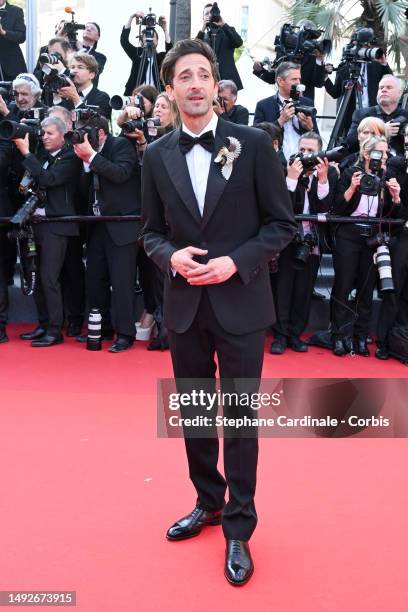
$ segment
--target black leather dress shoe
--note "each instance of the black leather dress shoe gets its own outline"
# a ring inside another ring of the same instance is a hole
[[[124,336],[118,336],[118,337],[108,350],[109,352],[113,353],[117,353],[125,351],[132,347],[134,343],[134,340]]]
[[[390,357],[387,346],[384,344],[378,341],[377,346],[375,353],[375,357],[382,360],[388,360]]]
[[[333,350],[334,355],[339,356],[344,356],[348,353],[347,352],[341,339],[335,340]]]
[[[357,337],[356,340],[355,347],[355,351],[358,355],[367,357],[369,356],[369,352],[366,339],[365,337]]]
[[[72,324],[68,324],[66,331],[66,336],[69,337],[76,337],[80,336],[82,328],[82,326],[80,325]]]
[[[31,342],[31,346],[36,347],[47,347],[63,343],[63,336],[61,335],[56,336],[51,334],[47,334]]]
[[[6,333],[5,329],[0,329],[0,343],[5,343],[9,341],[9,339]]]
[[[189,514],[180,519],[167,530],[166,537],[169,540],[175,541],[187,539],[198,535],[204,526],[212,525],[210,526],[221,525],[221,516],[222,510],[211,512],[204,510],[198,506]]]
[[[254,567],[249,548],[248,542],[232,539],[227,541],[225,568],[224,570],[225,576],[230,583],[235,586],[241,586],[247,583],[253,574]]]
[[[20,339],[25,340],[35,340],[41,338],[46,335],[46,329],[42,328],[43,327],[38,326],[31,332],[24,333],[20,335]]]
[[[307,352],[308,350],[308,345],[304,342],[298,337],[290,337],[288,340],[288,346],[293,350],[297,352]]]
[[[279,336],[275,338],[270,347],[270,353],[273,354],[279,355],[284,353],[287,347],[287,341],[285,337],[281,337]]]

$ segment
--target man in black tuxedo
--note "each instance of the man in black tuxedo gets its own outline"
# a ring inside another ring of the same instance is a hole
[[[99,78],[103,71],[107,60],[105,55],[96,50],[101,34],[100,26],[95,22],[87,22],[85,25],[85,29],[83,32],[82,43],[78,42],[78,49],[80,53],[88,54],[94,57],[98,65],[98,73],[93,81],[96,88],[98,86]]]
[[[172,47],[172,43],[170,37],[165,16],[160,16],[158,22],[164,33],[165,37],[165,51],[157,53],[156,50],[158,43],[158,35],[156,31],[153,36],[153,53],[152,58],[147,58],[138,83],[138,76],[141,66],[144,48],[146,44],[146,38],[145,34],[142,35],[141,46],[137,47],[130,43],[129,39],[130,35],[132,21],[135,19],[137,24],[144,16],[144,12],[138,11],[130,16],[126,25],[123,27],[120,39],[120,44],[132,62],[130,75],[125,87],[124,96],[132,96],[135,88],[140,85],[153,85],[159,92],[163,88],[159,78],[156,78],[153,59],[156,58],[158,71],[160,72],[161,65],[166,54]]]
[[[13,80],[19,73],[23,73],[27,71],[26,64],[20,46],[26,39],[26,27],[24,21],[24,14],[21,8],[14,6],[3,0],[0,0],[0,80],[7,81]]]
[[[7,235],[8,228],[5,226],[0,226],[0,343],[8,342],[8,337],[6,333],[6,326],[8,318],[8,287],[10,274],[9,265],[9,253],[7,249],[8,240]],[[4,142],[0,144],[0,216],[11,216],[15,213],[10,199],[7,186],[7,182],[8,172],[11,161],[11,147]]]
[[[71,59],[69,67],[72,80],[71,85],[62,88],[58,91],[58,95],[64,100],[60,104],[69,110],[83,108],[88,105],[94,105],[99,107],[101,114],[109,120],[111,117],[110,97],[107,93],[99,90],[94,84],[95,77],[98,73],[98,65],[94,57],[88,54],[82,53],[75,53]]]
[[[386,130],[389,141],[390,149],[393,154],[402,155],[404,152],[404,135],[401,129],[401,124],[408,122],[408,110],[401,108],[399,104],[401,96],[401,83],[399,79],[391,74],[383,77],[378,86],[377,101],[377,105],[361,109],[356,109],[353,114],[352,121],[346,140],[346,143],[351,153],[359,151],[358,131],[358,127],[362,119],[366,117],[377,117],[383,120],[386,124]]]
[[[216,58],[211,48],[199,39],[179,41],[167,55],[162,66],[162,78],[168,94],[178,105],[183,126],[149,145],[144,156],[142,171],[142,198],[144,247],[147,253],[165,274],[164,316],[168,331],[174,371],[178,387],[183,387],[183,379],[208,379],[202,385],[214,389],[216,367],[213,356],[217,353],[222,385],[228,384],[225,379],[260,378],[264,351],[264,330],[274,321],[274,308],[268,272],[268,261],[292,240],[296,226],[280,163],[267,136],[261,131],[227,122],[217,117],[212,110],[213,99],[217,96]],[[241,585],[248,581],[254,570],[248,544],[257,522],[254,500],[258,446],[256,436],[245,439],[232,436],[224,439],[224,461],[226,480],[217,470],[219,446],[217,437],[198,438],[185,436],[190,475],[197,492],[197,506],[190,514],[176,522],[167,532],[167,539],[180,540],[198,535],[204,526],[222,523],[227,543],[225,575],[232,584]],[[236,154],[229,180],[223,176],[220,165],[215,160],[221,148],[235,143]],[[232,413],[235,418],[240,407],[232,406]],[[223,501],[228,486],[229,502]],[[181,413],[191,416],[190,407]]]
[[[277,318],[274,328],[275,338],[270,349],[271,354],[283,354],[287,346],[297,352],[307,352],[308,345],[299,338],[305,330],[309,319],[313,289],[317,276],[322,248],[322,237],[317,224],[310,222],[299,222],[295,240],[281,252],[278,262],[278,272],[272,276]],[[338,177],[336,169],[328,164],[327,159],[323,159],[314,167],[304,169],[301,159],[297,157],[293,162],[288,164],[286,181],[291,197],[295,214],[315,214],[329,212],[333,203]],[[299,147],[299,154],[315,154],[323,148],[320,136],[312,131],[301,136]]]
[[[204,6],[203,17],[203,24],[202,29],[197,33],[197,38],[202,40],[211,46],[214,50],[217,58],[219,74],[221,79],[232,80],[236,85],[238,90],[244,89],[236,66],[234,56],[234,50],[244,45],[242,39],[234,27],[230,26],[222,19],[221,15],[217,18],[211,18],[213,4],[208,4]]]
[[[243,106],[236,103],[238,93],[236,84],[230,80],[222,80],[218,82],[219,95],[214,105],[214,110],[218,116],[227,121],[231,121],[233,123],[244,125],[248,125],[249,119],[249,110]]]
[[[71,148],[66,145],[64,137],[66,129],[64,122],[56,117],[49,117],[41,123],[43,134],[42,139],[44,151],[36,156],[30,153],[28,135],[23,139],[13,140],[24,160],[23,165],[28,173],[32,176],[42,194],[35,214],[50,217],[75,215],[74,202],[75,187],[80,165]],[[23,340],[31,340],[32,347],[47,347],[62,343],[63,339],[61,332],[64,320],[63,305],[60,277],[65,258],[69,237],[80,234],[76,223],[47,223],[35,225],[34,232],[35,240],[39,250],[40,266],[40,281],[37,285],[34,294],[40,324],[34,331],[20,335]]]
[[[137,241],[140,230],[140,221],[128,221],[124,222],[98,222],[91,225],[89,232],[87,246],[87,286],[89,308],[98,308],[102,315],[102,326],[110,322],[110,302],[112,303],[113,327],[117,334],[116,340],[108,351],[115,353],[122,352],[133,346],[135,334],[134,289],[136,275]],[[140,172],[134,147],[126,138],[110,136],[107,119],[103,117],[94,121],[98,127],[98,145],[91,146],[86,135],[84,143],[74,145],[75,154],[84,162],[84,168],[90,178],[91,214],[115,216],[140,215]],[[111,300],[106,291],[106,278],[112,288]]]
[[[315,117],[307,116],[302,112],[295,113],[294,105],[290,97],[292,86],[299,86],[301,83],[301,77],[299,65],[289,62],[282,62],[276,70],[276,80],[278,88],[278,92],[274,95],[258,102],[255,110],[254,123],[260,123],[265,121],[275,123],[283,129],[283,152],[287,160],[298,151],[299,138],[302,134],[312,130],[318,134],[318,129]],[[312,100],[303,96],[299,96],[299,104],[306,106],[313,107]]]

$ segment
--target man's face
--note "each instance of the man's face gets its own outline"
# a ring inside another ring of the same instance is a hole
[[[96,75],[92,72],[81,62],[73,59],[70,66],[70,71],[75,85],[85,87],[89,86],[92,82],[95,76]]]
[[[64,135],[60,133],[55,125],[49,125],[43,129],[42,140],[44,147],[47,151],[52,152],[56,151],[62,148],[65,144]]]
[[[217,97],[218,87],[213,77],[210,62],[203,55],[194,53],[182,57],[178,59],[175,65],[174,77],[172,85],[167,85],[166,90],[171,100],[175,101],[181,114],[193,117],[197,117],[207,115],[211,116],[213,100]]]
[[[380,81],[379,86],[377,100],[380,105],[397,104],[400,98],[401,94],[399,83],[392,78],[384,78]]]
[[[16,87],[14,92],[16,104],[21,111],[25,111],[29,110],[34,107],[36,102],[36,98],[31,92],[30,86],[28,85],[20,85]]]
[[[72,120],[67,120],[67,118],[63,111],[58,109],[59,108],[56,108],[49,112],[48,117],[56,117],[62,120],[64,123],[66,127],[67,132],[69,132],[73,130]]]
[[[291,88],[293,85],[297,85],[301,83],[300,69],[291,69],[285,78],[281,77],[277,77],[277,82],[280,92],[283,97],[289,97]]]
[[[97,29],[94,24],[90,23],[85,24],[85,29],[83,35],[83,44],[90,47],[94,45],[99,39],[99,34]]]
[[[225,107],[228,113],[231,109],[232,109],[235,104],[236,99],[234,95],[232,93],[230,88],[226,87],[221,91],[219,93],[219,97],[224,101]]]
[[[48,46],[48,53],[52,54],[55,53],[59,53],[63,59],[63,62],[66,63],[67,58],[67,54],[63,49],[60,43],[55,43],[53,44]]]
[[[203,14],[204,21],[210,21],[210,16],[212,8],[212,6],[209,6],[204,9]]]

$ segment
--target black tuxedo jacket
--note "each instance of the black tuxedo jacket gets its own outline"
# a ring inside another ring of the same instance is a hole
[[[228,113],[224,113],[220,116],[227,121],[237,124],[248,125],[249,119],[249,113],[248,109],[242,106],[235,104],[232,108]]]
[[[6,32],[6,36],[0,36],[0,64],[3,74],[4,80],[12,80],[20,73],[27,72],[26,64],[21,49],[19,45],[25,42],[26,38],[26,29],[24,21],[24,15],[21,8],[6,3],[4,11],[0,11],[2,15],[1,22],[3,28]]]
[[[243,40],[234,28],[225,23],[224,26],[217,28],[215,39],[215,51],[217,59],[220,76],[222,80],[226,79],[234,81],[238,90],[242,89],[243,87],[235,62],[234,55],[234,49],[243,46]],[[197,35],[197,38],[203,40],[212,46],[211,40],[208,40],[207,35],[200,30]]]
[[[140,192],[141,194],[140,169],[134,147],[126,138],[116,137],[109,135],[103,147],[102,151],[95,156],[91,163],[91,171],[98,175],[100,187],[97,197],[100,209],[102,215],[112,215],[116,216],[131,215],[140,215],[141,209]],[[137,241],[140,230],[140,221],[127,221],[125,222],[107,222],[106,226],[114,243],[118,246],[123,246]]]
[[[259,101],[256,106],[254,118],[254,123],[266,122],[277,123],[280,113],[281,107],[279,103],[278,93],[265,99]],[[306,106],[313,106],[313,101],[309,98],[300,95],[299,103]],[[313,119],[313,131],[319,133],[315,116]],[[307,130],[300,125],[300,133],[305,133]]]
[[[212,258],[229,255],[239,270],[226,282],[204,286],[206,290],[219,323],[228,333],[243,334],[265,329],[275,318],[268,268],[268,261],[291,241],[296,230],[292,207],[286,186],[282,168],[268,136],[260,130],[233,124],[218,119],[214,150],[210,167],[203,216],[201,217],[185,159],[179,148],[179,130],[174,131],[148,146],[143,159],[142,176],[142,193],[143,241],[146,252],[165,274],[164,297],[164,312],[167,328],[181,334],[189,328],[197,312],[203,290],[202,286],[190,286],[180,274],[174,276],[170,270],[170,259],[174,252],[188,246],[194,246],[208,250],[208,254],[199,260],[205,263]],[[232,174],[228,181],[222,176],[220,166],[213,162],[222,146],[228,144],[227,136],[238,138],[243,150],[234,163]]]
[[[37,157],[31,153],[24,158],[23,165],[26,170],[28,170],[35,179],[41,189],[45,191],[46,195],[44,206],[47,217],[66,216],[75,215],[74,198],[78,177],[80,170],[80,161],[70,147],[66,146],[54,157],[48,159],[48,154],[44,151]],[[79,231],[77,223],[63,223],[47,224],[53,233],[64,236],[72,236],[79,235]],[[50,163],[46,169],[42,168],[47,158]]]
[[[398,117],[405,117],[405,121],[408,121],[408,110],[399,107],[393,112],[389,114],[383,113],[379,105],[373,106],[359,110],[355,110],[352,117],[352,122],[346,138],[346,143],[351,153],[352,152],[359,152],[358,131],[358,127],[362,119],[366,117],[377,117],[386,122],[388,122]],[[398,155],[403,154],[404,148],[404,140],[403,136],[398,135],[391,138],[389,142],[390,148],[394,149]]]
[[[358,166],[351,166],[343,171],[338,182],[334,203],[334,214],[342,216],[351,216],[360,203],[361,195],[357,189],[350,201],[348,203],[344,198],[344,193],[349,188],[353,174],[358,171],[364,171],[362,167]],[[381,212],[383,215],[388,215],[390,211],[394,209],[391,197],[387,188],[384,188],[384,203],[382,212],[379,205],[376,216],[379,217]]]
[[[121,34],[120,43],[122,47],[132,62],[131,72],[125,87],[124,96],[131,96],[136,86],[137,78],[141,63],[142,53],[142,48],[135,46],[129,42],[130,28],[124,27]],[[156,54],[159,74],[160,72],[161,65],[166,54],[173,46],[171,42],[169,43],[165,43],[166,52],[161,52]],[[157,82],[155,78],[155,86],[159,91],[163,89],[161,81]],[[147,62],[142,77],[142,84],[144,83],[146,75]]]
[[[0,216],[11,216],[15,211],[10,201],[8,189],[8,172],[11,161],[11,157],[12,149],[10,144],[6,141],[0,140]]]
[[[69,110],[73,110],[76,108],[83,108],[88,105],[92,105],[99,106],[101,114],[110,120],[112,111],[110,104],[110,98],[108,94],[98,89],[94,86],[93,88],[86,97],[81,104],[77,107],[73,104],[71,100],[62,100],[61,105]]]

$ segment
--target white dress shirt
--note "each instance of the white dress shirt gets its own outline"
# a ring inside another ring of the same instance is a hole
[[[40,207],[37,207],[36,211],[35,209],[35,216],[46,216],[45,209],[44,205]],[[43,169],[47,169],[49,165],[49,163],[48,159],[44,162],[43,167]],[[58,151],[50,152],[50,154],[54,157],[62,150],[60,149],[56,150]]]
[[[378,207],[378,195],[372,196],[367,196],[366,194],[362,194],[357,208],[354,212],[351,213],[351,216],[361,216],[374,217],[377,215]]]
[[[84,102],[86,98],[93,88],[93,84],[92,84],[87,88],[85,89],[80,92],[78,92],[81,99],[75,106],[75,108],[76,108]]]
[[[185,156],[192,185],[197,201],[201,216],[203,216],[205,198],[212,154],[197,143]],[[218,121],[218,117],[214,112],[210,121],[199,134],[193,134],[183,123],[182,128],[184,132],[192,137],[196,138],[211,130],[215,136]]]
[[[300,134],[295,130],[300,128],[299,122],[298,118],[294,115],[291,119],[286,122],[283,127],[283,140],[282,149],[285,156],[286,160],[289,160],[290,156],[298,151],[298,147],[300,136]],[[278,98],[282,104],[281,108],[282,108],[286,100],[278,93]]]

